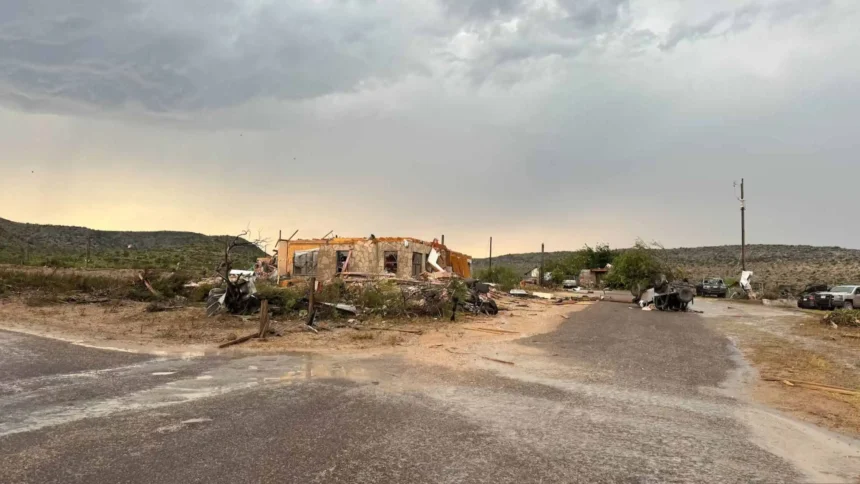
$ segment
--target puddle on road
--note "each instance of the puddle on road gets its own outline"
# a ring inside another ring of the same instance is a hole
[[[32,406],[5,414],[0,419],[0,436],[30,431],[89,418],[103,417],[119,412],[150,409],[188,402],[250,388],[266,386],[291,385],[299,381],[336,378],[357,381],[378,380],[379,373],[365,366],[358,360],[307,354],[241,358],[222,362],[215,361],[216,367],[208,369],[205,373],[163,383],[156,383],[161,379],[176,372],[170,371],[152,371],[163,369],[169,361],[157,361],[158,366],[142,364],[139,370],[128,375],[130,377],[143,374],[152,379],[154,386],[148,389],[134,392],[118,397],[96,400],[85,400],[64,405]],[[33,395],[28,392],[1,399],[0,404],[14,403],[11,399],[32,399]],[[101,378],[94,378],[91,384],[97,387],[101,382]],[[41,391],[63,387],[59,385]]]

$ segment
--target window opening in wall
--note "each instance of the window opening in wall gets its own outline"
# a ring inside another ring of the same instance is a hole
[[[349,251],[336,251],[336,272],[339,273],[343,272],[349,257]]]
[[[391,273],[396,274],[398,269],[398,260],[397,255],[399,254],[395,251],[384,251],[384,269],[386,273]]]
[[[424,256],[422,253],[414,252],[412,255],[412,275],[415,277],[419,276],[423,272],[424,260]]]
[[[316,271],[318,248],[313,250],[295,251],[293,258],[293,275],[298,276],[303,276],[314,275]]]

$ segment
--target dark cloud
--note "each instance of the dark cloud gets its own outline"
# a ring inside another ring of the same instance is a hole
[[[560,4],[566,11],[568,15],[568,20],[573,23],[575,27],[588,30],[603,28],[613,25],[619,20],[622,10],[629,8],[629,0],[561,0]]]
[[[800,0],[758,1],[734,10],[719,11],[696,21],[680,21],[659,40],[654,33],[634,27],[629,0],[434,0],[401,3],[349,0],[246,1],[242,0],[83,0],[62,3],[54,0],[7,0],[0,2],[0,104],[21,109],[50,112],[127,112],[177,116],[271,100],[303,100],[358,90],[368,82],[377,84],[400,80],[410,75],[471,80],[472,85],[497,84],[505,88],[541,74],[541,62],[565,62],[587,53],[599,54],[611,44],[620,56],[637,56],[657,45],[667,51],[682,43],[746,30],[763,19],[775,22],[793,17],[825,4],[827,0]],[[455,46],[459,33],[467,37],[465,43]]]
[[[464,18],[470,20],[485,20],[500,16],[507,16],[521,11],[524,6],[523,0],[440,0],[442,6],[448,14],[458,18]]]
[[[22,107],[50,110],[58,103],[74,103],[100,108],[119,108],[138,105],[151,112],[187,111],[231,106],[258,97],[301,99],[349,89],[367,77],[385,78],[400,75],[420,66],[406,56],[405,32],[380,8],[347,2],[326,6],[310,3],[303,7],[293,7],[287,2],[249,9],[238,1],[220,0],[212,2],[145,2],[126,0],[85,1],[66,4],[51,1],[7,0],[0,9],[0,101]]]
[[[752,2],[737,9],[718,11],[697,22],[681,22],[674,25],[665,39],[660,45],[661,49],[670,50],[683,41],[693,42],[701,39],[742,32],[750,28],[760,20],[764,20],[772,24],[788,20],[796,16],[815,11],[828,5],[831,0],[784,0],[770,3]]]

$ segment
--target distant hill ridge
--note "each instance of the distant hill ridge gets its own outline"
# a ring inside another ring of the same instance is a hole
[[[747,268],[754,271],[756,281],[774,285],[801,285],[815,281],[834,284],[852,281],[860,284],[860,250],[835,247],[821,247],[802,245],[785,245],[758,244],[746,246],[746,258]],[[737,245],[664,249],[660,252],[663,259],[684,271],[688,277],[696,279],[712,276],[737,278],[740,273],[741,246]],[[493,258],[493,265],[508,266],[524,273],[540,265],[540,253],[509,254]],[[487,267],[488,259],[473,259],[473,270],[479,270]],[[544,258],[548,261],[568,255],[570,251],[546,253]]]
[[[91,256],[91,267],[131,267],[136,268],[140,265],[158,267],[171,267],[178,264],[193,268],[207,267],[218,261],[226,244],[235,237],[229,235],[211,236],[192,232],[170,231],[110,231],[89,229],[85,227],[21,223],[0,218],[0,263],[21,263],[28,256],[31,264],[65,261],[62,265],[76,265],[84,259],[89,239]],[[253,246],[240,250],[242,266],[246,265],[255,258],[266,255],[261,249]]]

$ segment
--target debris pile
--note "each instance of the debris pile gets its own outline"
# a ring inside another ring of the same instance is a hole
[[[257,311],[260,306],[260,301],[256,296],[257,290],[252,278],[247,279],[240,275],[235,278],[228,278],[224,287],[218,287],[211,289],[207,297],[206,304],[206,308],[207,316],[211,317],[225,310],[233,314],[251,314]]]
[[[686,282],[675,282],[669,283],[662,274],[650,287],[643,291],[637,286],[632,289],[634,300],[643,310],[678,311],[687,311],[689,306],[693,301],[695,297],[695,287]]]

